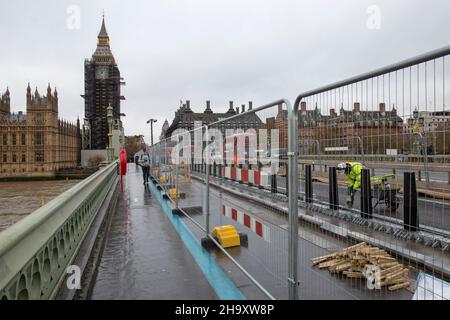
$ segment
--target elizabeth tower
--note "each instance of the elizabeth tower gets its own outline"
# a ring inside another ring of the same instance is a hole
[[[113,109],[113,119],[120,119],[120,100],[123,99],[120,92],[121,82],[120,72],[110,48],[109,37],[106,30],[104,17],[103,17],[101,29],[98,35],[98,40],[97,47],[90,60],[85,59],[85,92],[83,96],[85,100],[85,119],[89,122],[90,132],[90,144],[87,149],[106,149],[108,145],[108,134],[107,109],[110,104]]]

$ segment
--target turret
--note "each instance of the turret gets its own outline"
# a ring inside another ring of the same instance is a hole
[[[26,105],[27,107],[31,106],[32,97],[31,94],[31,89],[30,84],[29,82],[27,88],[26,101]]]
[[[10,94],[8,86],[4,94],[1,95],[0,100],[0,116],[9,114],[10,112]]]

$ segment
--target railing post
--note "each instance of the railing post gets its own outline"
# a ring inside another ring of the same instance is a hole
[[[277,177],[276,172],[275,174],[273,169],[270,176],[271,180],[271,193],[277,193]]]
[[[179,189],[178,191],[179,185],[179,163],[175,163],[175,190],[176,188],[175,201],[176,209],[179,209]],[[176,159],[176,162],[179,162],[179,159]]]
[[[305,199],[306,203],[312,203],[313,201],[313,193],[312,174],[312,170],[311,165],[306,165],[305,168]]]
[[[414,172],[404,172],[404,229],[410,231],[419,231],[419,222],[417,208],[417,199],[418,195],[417,194],[415,174]]]
[[[292,108],[289,102],[285,101],[288,112],[288,164],[290,169],[288,177],[289,181],[288,206],[288,259],[288,272],[289,294],[289,299],[294,300],[298,300],[298,186],[299,182],[298,175],[298,112],[299,100]]]
[[[289,183],[288,179],[289,173],[289,165],[287,162],[286,167],[285,183],[286,193],[287,196],[289,193]]]
[[[368,169],[362,169],[361,174],[361,217],[368,219],[371,219],[373,214],[372,211],[371,185],[370,178],[370,170]]]
[[[331,209],[334,210],[338,210],[339,206],[338,188],[337,177],[337,168],[335,167],[330,167],[329,174],[329,204]]]
[[[205,226],[206,236],[208,236],[210,232],[210,187],[209,180],[210,170],[209,162],[210,156],[209,152],[206,153],[205,166],[205,177],[206,181],[205,182],[206,186],[205,207]],[[208,127],[206,127],[206,131],[205,133],[206,137],[206,141],[209,141]]]

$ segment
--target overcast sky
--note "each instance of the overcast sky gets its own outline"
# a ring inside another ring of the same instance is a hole
[[[298,93],[435,49],[449,45],[450,23],[450,0],[293,0],[289,1],[235,0],[160,0],[128,1],[0,0],[0,92],[10,87],[12,111],[25,110],[26,88],[28,81],[42,93],[46,92],[47,82],[58,88],[60,117],[73,121],[84,116],[84,101],[80,96],[84,90],[84,58],[90,58],[95,49],[103,9],[112,50],[126,84],[122,91],[126,98],[121,107],[126,116],[124,123],[126,135],[144,134],[149,142],[149,127],[144,122],[151,117],[159,120],[155,130],[158,136],[164,119],[172,120],[181,100],[190,99],[194,111],[204,111],[205,100],[211,100],[213,111],[226,111],[230,99],[238,106],[252,100],[256,106],[281,98],[293,100]],[[377,10],[367,10],[374,4],[380,13],[378,21]]]

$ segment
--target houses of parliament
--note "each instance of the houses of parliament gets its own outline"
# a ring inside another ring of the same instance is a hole
[[[56,88],[52,91],[49,83],[46,95],[40,95],[37,88],[33,94],[29,83],[26,92],[26,113],[20,112],[12,113],[10,106],[10,93],[8,89],[0,96],[0,177],[13,177],[22,176],[26,177],[35,176],[53,176],[58,170],[77,167],[80,162],[80,156],[81,142],[79,121],[73,124],[58,118],[58,94]]]

